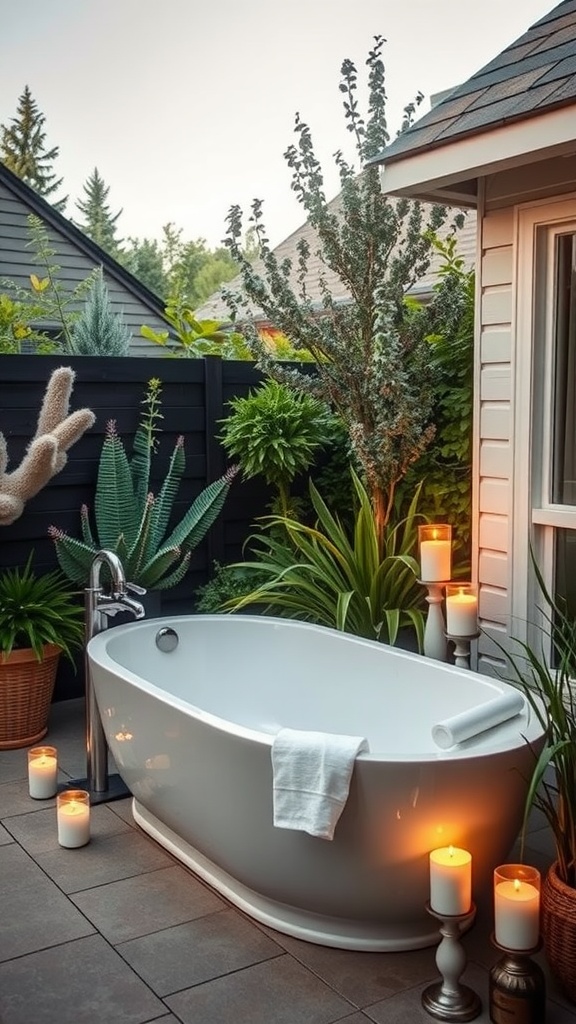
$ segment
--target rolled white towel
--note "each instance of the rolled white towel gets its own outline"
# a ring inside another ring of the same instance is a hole
[[[314,836],[331,840],[338,820],[346,803],[356,755],[362,750],[368,750],[367,740],[361,737],[288,729],[281,729],[274,738],[272,748],[274,823],[276,827],[305,831]]]
[[[517,691],[508,691],[489,701],[435,724],[432,729],[432,738],[439,747],[446,749],[477,735],[518,715],[524,709],[525,703],[523,695]]]

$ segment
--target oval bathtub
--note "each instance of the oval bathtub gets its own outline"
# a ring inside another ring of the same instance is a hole
[[[474,898],[489,891],[493,867],[505,860],[521,826],[526,787],[533,756],[526,741],[540,745],[543,730],[526,708],[513,719],[447,750],[438,748],[430,735],[434,724],[512,689],[502,682],[367,640],[309,624],[263,616],[195,615],[143,621],[109,629],[92,639],[87,647],[93,684],[109,746],[120,773],[134,796],[134,816],[138,824],[206,881],[257,920],[302,939],[342,948],[389,951],[420,948],[438,941],[437,923],[424,911],[429,892],[429,850],[452,844],[472,851]],[[348,799],[332,841],[273,826],[272,740],[280,727],[365,736],[370,749],[356,758]],[[155,644],[158,631],[168,626],[178,632],[178,647],[165,654]]]

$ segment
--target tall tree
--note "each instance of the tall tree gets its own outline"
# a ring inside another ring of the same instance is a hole
[[[166,301],[170,293],[167,275],[164,268],[164,260],[161,246],[156,239],[130,237],[118,258],[121,263],[140,281],[156,295]]]
[[[182,240],[182,230],[169,223],[163,227],[163,244],[166,270],[171,298],[177,299],[193,309],[210,296],[222,283],[232,280],[238,273],[238,266],[226,248],[220,247],[214,250],[208,249],[205,240],[201,238],[186,242]]]
[[[53,169],[53,163],[59,155],[59,147],[46,148],[45,116],[40,112],[27,84],[19,99],[16,114],[9,125],[0,125],[0,160],[14,173],[46,199],[60,212],[64,211],[68,197],[57,200],[52,198],[62,185],[63,178],[58,178]]]
[[[386,526],[393,510],[396,486],[432,440],[434,389],[424,322],[411,331],[404,300],[405,292],[423,275],[429,265],[434,233],[447,216],[443,207],[426,208],[407,200],[391,200],[381,194],[379,167],[372,161],[388,142],[384,64],[381,57],[384,40],[378,36],[368,58],[368,111],[364,118],[359,111],[356,67],[349,59],[342,63],[340,84],[347,128],[353,136],[359,167],[348,162],[340,150],[335,155],[341,190],[338,205],[326,199],[322,168],[316,156],[309,127],[296,115],[296,141],[284,154],[292,173],[292,187],[316,236],[316,244],[300,240],[296,267],[288,260],[279,261],[269,246],[263,219],[261,199],[253,201],[251,220],[260,248],[260,260],[254,266],[243,251],[244,226],[242,210],[236,205],[229,210],[226,243],[233,258],[240,266],[243,292],[225,292],[231,312],[257,353],[261,365],[270,375],[327,400],[345,422],[352,448],[364,472],[371,499],[381,550]],[[250,310],[256,305],[269,322],[288,336],[295,347],[309,350],[317,360],[317,377],[280,367],[260,340]],[[321,309],[310,300],[306,287],[310,260],[320,262]],[[336,275],[352,301],[343,303],[332,293],[322,273],[322,266]],[[405,127],[412,120],[413,104],[405,110]]]
[[[76,206],[84,216],[86,222],[78,225],[87,235],[113,257],[117,257],[120,251],[121,241],[116,238],[116,223],[121,214],[122,209],[113,215],[107,202],[110,186],[106,185],[96,166],[83,187],[86,198],[77,200]]]

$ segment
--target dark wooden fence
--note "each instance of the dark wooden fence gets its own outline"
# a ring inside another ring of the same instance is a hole
[[[206,484],[219,477],[230,463],[219,442],[220,422],[227,414],[227,403],[235,396],[246,395],[262,378],[252,363],[210,357],[199,359],[25,356],[0,356],[0,429],[6,437],[11,467],[16,467],[35,431],[37,416],[51,370],[63,364],[73,367],[76,375],[70,410],[89,406],[97,416],[96,424],[70,451],[66,467],[27,505],[21,518],[9,527],[0,527],[0,568],[24,563],[33,548],[35,568],[45,569],[57,566],[53,543],[47,535],[51,524],[79,537],[81,504],[93,505],[97,468],[107,421],[113,418],[129,453],[147,383],[153,376],[162,380],[162,430],[154,466],[153,491],[161,484],[177,436],[185,435],[186,470],[174,509],[175,522]],[[241,557],[242,546],[256,517],[264,513],[270,495],[261,479],[246,481],[236,477],[221,515],[193,556],[189,573],[178,587],[162,592],[162,614],[193,611],[196,588],[209,578],[214,560],[225,563]],[[77,695],[73,687],[62,695]]]

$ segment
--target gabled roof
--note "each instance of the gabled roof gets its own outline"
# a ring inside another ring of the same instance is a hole
[[[433,151],[457,145],[471,138],[486,140],[490,134],[507,128],[506,144],[497,143],[492,154],[486,152],[490,169],[498,169],[498,160],[512,159],[519,163],[523,150],[537,160],[539,150],[545,156],[555,147],[567,146],[574,138],[574,111],[565,110],[576,103],[576,0],[564,0],[467,81],[455,89],[378,155],[373,162],[385,164],[391,192],[411,194],[409,187],[414,178],[413,174],[405,174],[407,188],[401,188],[403,173],[393,165],[400,163],[416,165],[416,158],[420,156],[420,181],[440,179],[441,166]],[[452,161],[454,171],[477,175],[481,169],[477,153],[460,145],[459,156]],[[548,118],[547,133],[535,129],[530,138],[523,130],[523,122]],[[468,191],[473,203],[473,191],[469,186]],[[431,195],[440,197],[440,193],[431,191]]]
[[[133,295],[156,316],[160,316],[164,322],[164,302],[68,219],[60,213],[32,188],[10,170],[0,161],[0,182],[32,212],[37,215],[48,226],[53,228],[91,261],[95,266],[102,265],[106,276],[117,282]],[[2,229],[0,224],[0,238]]]

